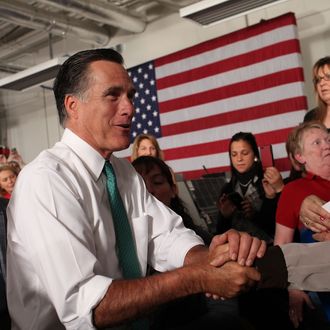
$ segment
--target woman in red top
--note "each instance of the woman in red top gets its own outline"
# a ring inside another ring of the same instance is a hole
[[[274,242],[275,245],[280,245],[292,242],[295,229],[299,229],[302,242],[311,242],[311,232],[306,229],[299,220],[299,214],[301,205],[304,199],[309,195],[314,194],[325,200],[330,200],[330,138],[326,127],[320,122],[312,121],[301,124],[290,133],[287,143],[287,149],[289,153],[299,165],[304,174],[302,178],[294,180],[286,185],[282,191],[279,201],[276,216],[276,228]],[[290,316],[296,328],[303,319],[303,305],[305,303],[311,307],[312,303],[307,294],[302,291],[296,290],[289,290],[290,304]]]
[[[4,164],[6,165],[0,165],[0,196],[4,197],[5,198],[10,199],[12,192],[13,191],[17,176],[17,174],[15,170],[12,166]]]

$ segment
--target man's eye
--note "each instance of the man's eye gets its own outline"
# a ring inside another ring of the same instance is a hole
[[[120,95],[119,94],[115,92],[112,92],[108,94],[110,97],[116,98]]]

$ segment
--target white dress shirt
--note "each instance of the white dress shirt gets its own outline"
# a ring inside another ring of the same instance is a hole
[[[66,128],[61,141],[52,148],[43,152],[32,162],[23,168],[19,176],[8,209],[7,287],[8,306],[13,320],[13,329],[94,329],[92,322],[92,310],[103,298],[113,279],[122,278],[115,249],[116,241],[106,187],[106,178],[102,171],[105,161],[92,147]],[[116,174],[118,187],[124,203],[132,229],[141,268],[144,274],[148,263],[157,271],[166,271],[182,266],[186,253],[194,246],[204,242],[192,231],[183,226],[181,218],[148,193],[142,179],[127,160],[111,156],[110,160]]]

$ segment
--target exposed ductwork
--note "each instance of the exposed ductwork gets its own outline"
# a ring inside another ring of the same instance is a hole
[[[72,13],[79,14],[91,20],[101,23],[119,28],[130,32],[137,33],[143,32],[146,26],[146,22],[142,19],[141,15],[137,16],[133,16],[127,13],[127,11],[121,9],[115,6],[102,2],[98,1],[74,0],[38,0],[38,2],[52,6],[56,8],[68,11]]]
[[[26,53],[28,53],[29,49],[35,45],[37,45],[41,43],[45,43],[48,39],[49,38],[48,34],[44,33],[40,34],[40,31],[37,31],[33,30],[30,32],[25,34],[19,38],[7,43],[5,47],[0,48],[0,58],[2,61],[10,59],[13,57]]]
[[[58,14],[52,14],[42,9],[37,9],[14,0],[9,1],[11,2],[4,2],[0,1],[0,16],[4,19],[22,26],[41,31],[46,31],[55,35],[62,35],[60,36],[71,35],[77,37],[83,40],[101,45],[105,45],[109,40],[109,36],[107,31],[96,24],[89,22],[83,22],[73,18],[69,21]]]
[[[54,78],[59,70],[60,67],[67,57],[61,57],[59,58],[55,58],[35,66],[6,77],[0,80],[0,88],[9,89],[19,91],[25,90],[30,88],[41,84]]]
[[[205,26],[211,25],[222,21],[247,14],[253,11],[268,7],[268,6],[282,2],[288,0],[203,0],[189,6],[180,9],[180,13],[181,17],[185,17]]]
[[[115,36],[126,35],[143,32],[148,23],[178,11],[181,7],[199,0],[127,0],[123,1],[109,0],[0,0],[0,71],[4,73],[12,72],[17,68],[26,69],[26,56],[32,56],[40,50],[45,48],[47,41],[51,43],[63,39],[82,41],[90,47],[107,47],[110,43],[111,38]],[[53,58],[52,51],[49,58]],[[58,53],[54,56],[63,56]]]

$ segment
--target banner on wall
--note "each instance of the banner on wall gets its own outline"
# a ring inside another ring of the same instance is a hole
[[[129,69],[129,73],[137,89],[137,93],[134,102],[136,110],[132,128],[132,141],[137,134],[148,133],[156,136],[164,153],[167,164],[177,173],[182,173],[185,179],[197,178],[204,174],[206,168],[208,173],[224,172],[229,170],[228,144],[232,135],[240,131],[251,132],[255,135],[259,146],[272,145],[275,165],[280,171],[286,171],[290,168],[285,149],[285,142],[291,129],[301,122],[307,108],[307,101],[303,91],[304,84],[303,69],[295,17],[292,13],[286,14],[200,44]],[[120,157],[130,157],[131,147],[115,154]]]

